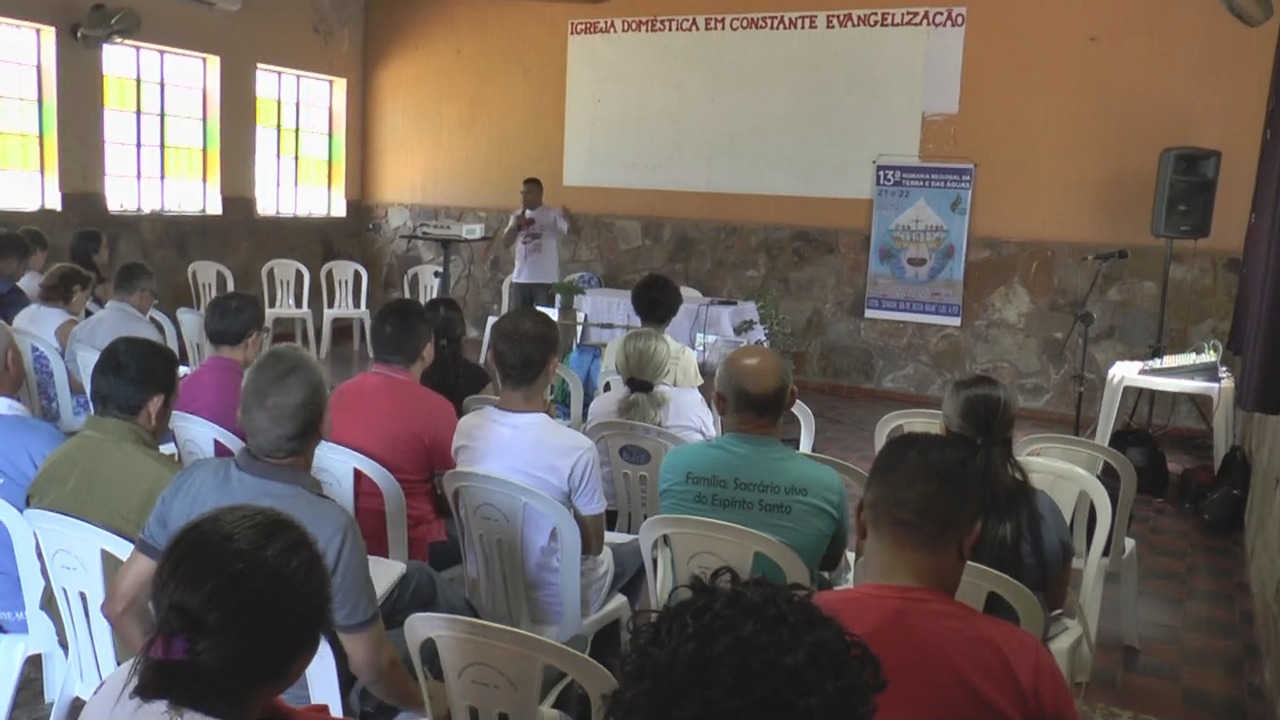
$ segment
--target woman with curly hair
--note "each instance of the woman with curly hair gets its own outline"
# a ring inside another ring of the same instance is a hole
[[[743,580],[731,568],[720,568],[707,579],[696,577],[679,592],[680,600],[653,615],[650,622],[637,622],[618,675],[619,685],[605,714],[608,720],[870,720],[876,715],[875,696],[885,688],[879,662],[859,637],[848,632],[811,602],[811,592],[800,586],[784,587],[760,578]]]

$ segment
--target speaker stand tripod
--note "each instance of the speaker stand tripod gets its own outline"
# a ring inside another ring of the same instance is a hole
[[[1081,328],[1082,339],[1077,372],[1072,377],[1075,385],[1074,436],[1081,436],[1082,415],[1091,328],[1096,320],[1096,315],[1087,309],[1089,300],[1098,283],[1103,272],[1112,260],[1108,259],[1099,262],[1089,286],[1080,301],[1079,307],[1072,325],[1064,339],[1059,354],[1059,358],[1065,354],[1071,338],[1077,326]]]

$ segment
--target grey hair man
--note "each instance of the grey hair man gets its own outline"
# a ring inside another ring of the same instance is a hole
[[[287,514],[306,528],[317,542],[330,573],[333,602],[332,623],[352,674],[373,696],[366,699],[370,708],[381,708],[383,703],[411,712],[424,713],[422,696],[408,669],[401,627],[409,615],[420,611],[474,615],[462,594],[440,578],[424,563],[410,562],[405,575],[380,602],[370,577],[368,556],[355,517],[324,496],[320,484],[309,471],[322,438],[329,390],[324,371],[314,357],[297,345],[285,344],[269,349],[246,371],[238,417],[247,443],[235,457],[199,463],[182,471],[159,500],[130,557],[111,586],[104,608],[108,618],[131,649],[140,648],[150,630],[146,608],[157,561],[167,544],[187,522],[207,512],[230,505],[245,504],[268,507]],[[306,703],[305,684],[287,692],[286,699]]]

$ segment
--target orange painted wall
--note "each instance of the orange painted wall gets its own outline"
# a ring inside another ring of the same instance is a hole
[[[924,155],[970,157],[978,163],[972,230],[978,236],[1103,244],[1140,241],[1147,237],[1157,155],[1164,146],[1187,144],[1222,149],[1224,157],[1212,246],[1229,251],[1243,245],[1278,22],[1250,30],[1209,0],[969,0],[960,114],[927,122],[921,143]],[[369,0],[365,42],[367,83],[364,195],[366,201],[473,207],[514,206],[521,177],[538,174],[547,185],[548,198],[579,213],[687,218],[792,225],[866,228],[871,214],[868,201],[561,187],[567,22],[577,18],[917,6],[921,3],[881,0],[616,0],[598,4],[515,2],[499,0]]]

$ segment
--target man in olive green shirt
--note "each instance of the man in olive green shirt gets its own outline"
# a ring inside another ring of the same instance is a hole
[[[178,358],[167,346],[145,338],[123,337],[108,344],[93,371],[91,387],[94,416],[87,418],[83,429],[46,458],[29,489],[28,506],[72,516],[135,542],[158,498],[182,466],[158,451],[159,439],[166,434],[177,391]]]

